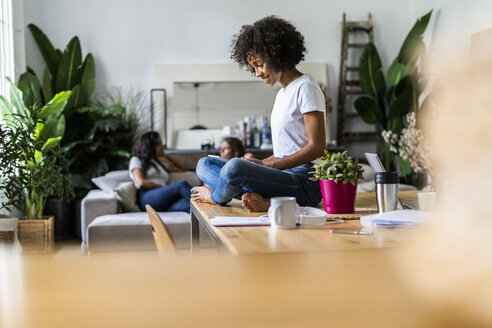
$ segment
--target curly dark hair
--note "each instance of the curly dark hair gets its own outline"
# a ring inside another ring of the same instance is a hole
[[[145,133],[138,139],[133,148],[132,155],[137,157],[141,160],[142,164],[142,170],[145,175],[148,169],[152,166],[157,169],[155,162],[165,170],[164,166],[158,159],[156,155],[156,150],[158,139],[160,136],[158,132],[152,131]]]
[[[253,74],[256,71],[248,64],[248,55],[252,53],[257,55],[273,69],[278,72],[294,69],[297,64],[304,59],[304,55],[306,52],[303,35],[298,31],[293,24],[279,17],[272,15],[261,19],[250,25],[243,25],[238,34],[234,35],[231,45],[231,59],[238,63],[242,67],[248,67]]]

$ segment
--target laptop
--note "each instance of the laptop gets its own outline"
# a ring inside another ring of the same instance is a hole
[[[364,153],[364,154],[370,166],[375,172],[375,173],[380,172],[386,172],[384,167],[381,162],[377,154],[373,153],[366,153],[368,152]],[[399,199],[398,209],[418,209],[418,202],[403,202]]]

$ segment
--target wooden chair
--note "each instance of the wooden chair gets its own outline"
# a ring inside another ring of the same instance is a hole
[[[174,243],[164,222],[158,214],[151,206],[147,204],[146,208],[151,224],[156,245],[157,248],[160,255],[168,256],[169,255],[176,255]]]

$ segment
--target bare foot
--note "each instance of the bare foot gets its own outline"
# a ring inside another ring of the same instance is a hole
[[[206,186],[203,186],[199,187],[194,187],[192,188],[191,197],[195,202],[204,203],[213,203],[211,199],[211,194],[212,190],[208,187]]]
[[[267,211],[270,205],[270,200],[269,198],[265,198],[258,193],[256,192],[249,192],[251,193],[247,193],[242,196],[242,201],[243,207],[247,210],[251,212],[258,212]]]

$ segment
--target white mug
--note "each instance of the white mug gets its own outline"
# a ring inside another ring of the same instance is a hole
[[[296,197],[274,197],[270,199],[270,207],[268,211],[268,215],[270,219],[271,225],[272,228],[289,229],[295,229],[296,225]]]
[[[435,211],[436,207],[436,192],[418,192],[417,195],[418,199],[419,209],[423,211]]]

